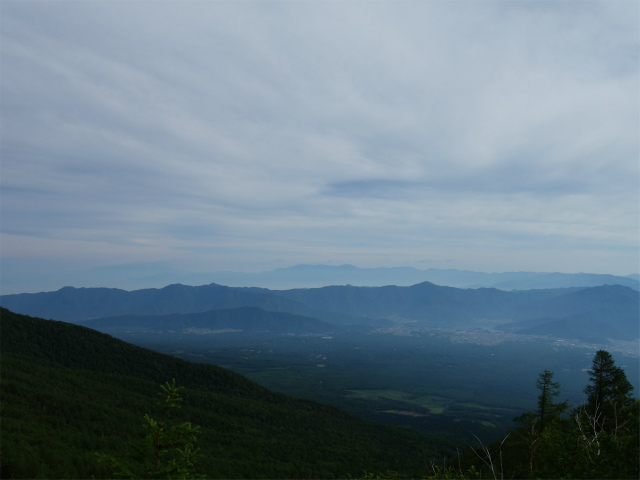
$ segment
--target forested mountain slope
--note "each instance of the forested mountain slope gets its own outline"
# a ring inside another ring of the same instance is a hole
[[[172,313],[187,313],[247,306],[264,308],[271,311],[286,311],[292,313],[300,313],[308,309],[262,289],[240,288],[232,288],[214,284],[195,287],[177,284],[158,289],[146,289],[130,291],[108,288],[80,288],[66,287],[54,292],[45,292],[34,294],[23,294],[0,296],[0,304],[9,310],[24,314],[67,321],[74,321],[129,314],[148,315],[162,315]]]
[[[606,307],[616,307],[621,310],[628,311],[637,310],[640,296],[639,292],[619,285],[604,285],[606,286],[591,287],[568,292],[563,295],[547,299],[534,299],[524,304],[520,309],[520,316],[527,318],[552,317],[558,318],[582,312],[597,310]]]
[[[638,324],[640,320],[640,292],[617,284],[586,288],[508,291],[487,288],[473,289],[461,289],[439,286],[425,282],[409,287],[349,287],[332,286],[315,289],[299,289],[282,291],[280,295],[314,309],[322,308],[329,311],[370,318],[383,317],[408,320],[426,326],[472,328],[492,321],[505,324],[510,331],[518,331],[536,325],[535,333],[542,335],[552,334],[588,340],[595,338],[610,338],[630,340],[638,338]],[[532,325],[519,326],[518,322],[528,320]],[[562,320],[560,324],[550,324]]]
[[[212,365],[196,364],[134,346],[84,327],[19,315],[1,308],[1,346],[2,358],[1,395],[1,478],[106,478],[113,473],[96,462],[94,452],[99,451],[124,457],[142,436],[143,414],[155,415],[157,386],[175,377],[177,385],[185,386],[183,408],[178,411],[175,421],[187,421],[202,426],[200,471],[208,478],[342,478],[359,474],[365,469],[382,471],[389,468],[421,475],[426,455],[439,458],[453,449],[441,441],[412,431],[365,422],[334,408],[274,393],[235,373]]]
[[[544,302],[537,301],[526,304],[521,308],[521,317],[526,319],[497,327],[502,330],[521,334],[552,335],[558,337],[576,338],[585,341],[602,342],[606,339],[631,340],[638,339],[639,312],[640,308],[638,291],[618,286],[603,286],[584,289]]]
[[[131,291],[109,288],[83,288],[65,287],[57,291],[26,294],[4,295],[0,296],[0,306],[18,313],[44,318],[75,322],[99,318],[127,315],[165,315],[175,313],[190,313],[244,307],[254,307],[273,312],[284,312],[318,318],[324,320],[350,323],[358,321],[345,314],[318,311],[282,297],[278,291],[256,288],[235,288],[215,284],[196,286],[173,284],[160,289],[151,288]]]
[[[436,326],[452,326],[470,323],[474,320],[487,318],[506,319],[515,314],[519,307],[533,300],[544,301],[567,294],[567,290],[538,290],[519,292],[507,292],[495,289],[463,289],[439,286],[428,282],[424,282],[408,287],[389,286],[378,287],[329,286],[315,289],[296,289],[279,292],[281,296],[315,309],[323,309],[332,312],[343,312],[354,316],[375,317],[397,317],[424,322]]]

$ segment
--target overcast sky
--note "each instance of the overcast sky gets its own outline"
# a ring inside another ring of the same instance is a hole
[[[639,271],[639,3],[635,1],[152,1],[1,1],[2,144],[1,149],[1,293],[57,289],[104,267],[127,269],[169,268],[186,272],[261,271],[303,263],[373,267],[455,268],[490,272],[543,271],[631,274]]]

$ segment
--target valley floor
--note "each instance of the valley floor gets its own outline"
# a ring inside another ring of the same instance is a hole
[[[448,339],[453,343],[466,343],[489,346],[507,342],[544,342],[558,347],[579,348],[595,351],[602,349],[612,352],[616,352],[629,357],[640,357],[640,343],[636,341],[626,341],[611,339],[601,343],[590,343],[575,339],[536,335],[517,334],[486,329],[456,329],[412,327],[403,324],[403,326],[379,328],[374,332],[403,336],[409,336],[417,334],[423,334],[436,335]]]

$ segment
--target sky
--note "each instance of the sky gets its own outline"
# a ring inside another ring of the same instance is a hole
[[[489,272],[529,271],[628,275],[640,271],[640,101],[639,97],[640,5],[636,0],[572,1],[239,1],[64,1],[1,0],[0,293],[5,294],[87,286],[131,287],[134,279],[159,272],[265,271],[300,264],[311,264],[462,269]]]

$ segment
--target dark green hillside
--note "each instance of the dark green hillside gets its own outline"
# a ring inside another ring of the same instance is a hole
[[[19,315],[1,309],[1,349],[2,353],[1,392],[1,478],[105,478],[111,473],[95,462],[95,450],[122,457],[141,436],[143,414],[156,415],[155,399],[159,384],[175,377],[177,384],[185,387],[183,408],[176,413],[176,421],[189,421],[203,428],[198,444],[203,454],[199,464],[200,471],[210,478],[340,478],[360,475],[363,470],[382,471],[390,469],[421,476],[424,472],[424,460],[440,457],[452,451],[439,440],[409,430],[383,426],[360,420],[337,409],[271,392],[235,373],[212,365],[196,364],[134,346],[84,327]]]

